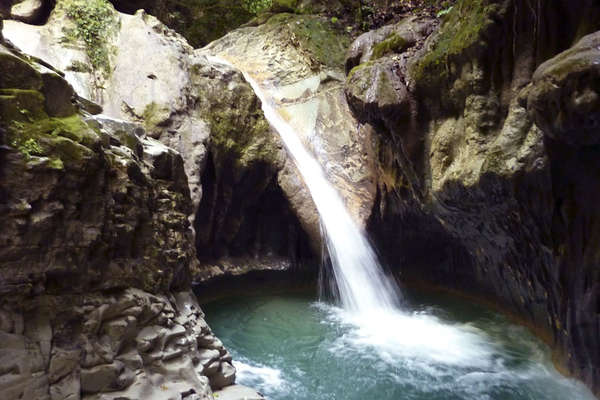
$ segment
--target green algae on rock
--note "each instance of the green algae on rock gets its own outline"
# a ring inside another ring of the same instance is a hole
[[[451,76],[452,64],[461,60],[465,62],[469,56],[474,56],[485,44],[488,29],[494,24],[494,18],[498,18],[498,14],[506,7],[505,1],[489,0],[460,0],[446,16],[438,34],[433,37],[426,55],[415,64],[412,69],[412,77],[420,85],[431,87],[441,84]]]
[[[409,44],[409,42],[401,36],[394,32],[383,41],[374,46],[373,50],[372,59],[377,59],[382,57],[387,54],[392,53],[401,53]]]

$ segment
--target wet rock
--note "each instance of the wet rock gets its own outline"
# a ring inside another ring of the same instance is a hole
[[[213,392],[215,396],[222,400],[263,400],[264,398],[261,394],[250,388],[240,385],[233,385],[225,388],[221,390]]]
[[[206,54],[216,55],[232,62],[248,72],[262,71],[260,76],[256,77],[268,95],[274,99],[278,110],[295,130],[325,168],[333,183],[340,192],[352,214],[360,224],[369,216],[374,194],[369,166],[369,140],[353,118],[343,95],[343,65],[348,38],[336,31],[328,20],[318,17],[281,14],[273,17],[261,26],[233,31],[201,51]],[[312,250],[319,254],[321,238],[317,212],[306,188],[298,177],[294,164],[290,158],[277,175],[278,182],[304,229],[310,235]],[[252,59],[245,57],[248,50],[255,55]]]
[[[598,89],[600,81],[600,33],[596,32],[582,38],[571,48],[540,65],[533,75],[532,86],[529,90],[527,100],[528,108],[538,126],[548,135],[557,140],[576,146],[600,144],[600,93]]]
[[[210,384],[213,389],[220,389],[224,387],[232,385],[235,381],[235,375],[236,371],[234,367],[230,363],[226,362],[221,362],[219,368],[215,374],[209,376]]]

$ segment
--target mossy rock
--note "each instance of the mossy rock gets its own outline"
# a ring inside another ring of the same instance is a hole
[[[54,161],[54,166],[63,165],[80,167],[84,161],[92,157],[95,152],[91,149],[99,138],[95,131],[84,122],[78,114],[65,118],[45,118],[32,122],[23,122],[13,121],[9,127],[7,137],[8,144],[20,152],[27,160],[32,156],[47,157]]]
[[[231,162],[241,170],[256,162],[264,162],[268,164],[274,164],[278,156],[278,152],[268,123],[258,112],[253,115],[244,117],[245,121],[240,121],[241,115],[235,115],[235,111],[213,109],[209,117],[212,134],[210,140],[211,148],[214,153],[216,164],[225,164]]]
[[[7,125],[14,121],[27,122],[37,120],[43,118],[47,118],[45,111],[45,98],[39,91],[35,90],[13,89],[0,89],[0,125]]]
[[[31,90],[40,90],[43,84],[41,74],[27,61],[9,52],[0,45],[0,89],[5,88],[11,88]]]
[[[450,79],[450,71],[449,64],[456,62],[460,63],[468,60],[479,49],[484,48],[489,28],[494,24],[494,18],[501,10],[501,6],[496,0],[460,0],[447,15],[439,32],[433,39],[429,52],[411,67],[411,75],[418,85],[429,87],[439,86],[439,82]]]
[[[393,53],[400,53],[407,48],[410,44],[406,39],[394,32],[383,41],[377,44],[373,48],[373,52],[370,60],[375,60],[380,58],[388,54]]]
[[[145,107],[141,117],[143,121],[144,126],[147,131],[152,132],[155,128],[163,123],[169,118],[170,114],[170,110],[163,106],[162,108],[158,103],[152,102]]]
[[[267,25],[274,26],[285,24],[290,30],[294,38],[298,41],[299,47],[307,50],[317,62],[330,67],[338,68],[342,68],[345,62],[346,52],[350,44],[350,37],[346,34],[336,29],[336,26],[327,18],[318,16],[298,15],[286,13],[276,15],[268,20]]]

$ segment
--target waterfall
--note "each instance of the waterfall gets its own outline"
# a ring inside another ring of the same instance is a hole
[[[305,147],[293,128],[281,115],[277,110],[274,101],[270,99],[254,78],[245,71],[233,66],[240,70],[262,103],[262,109],[266,118],[274,130],[279,134],[308,188],[319,213],[325,233],[325,238],[342,307],[349,311],[363,312],[388,310],[397,308],[399,304],[399,291],[397,285],[385,275],[369,242],[353,220],[339,195],[327,179],[319,163]],[[216,57],[209,57],[212,61],[231,66],[229,62]]]

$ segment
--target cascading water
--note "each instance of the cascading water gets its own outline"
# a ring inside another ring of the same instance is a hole
[[[336,283],[342,307],[347,311],[364,312],[391,310],[399,306],[399,291],[396,283],[386,277],[368,241],[354,222],[337,192],[328,181],[320,165],[304,146],[291,125],[284,120],[264,91],[252,76],[240,69],[245,78],[261,101],[264,114],[271,125],[279,134],[292,157],[306,184],[319,213],[325,232],[326,243],[331,260]],[[216,57],[211,57],[213,61],[232,66],[229,62]]]

